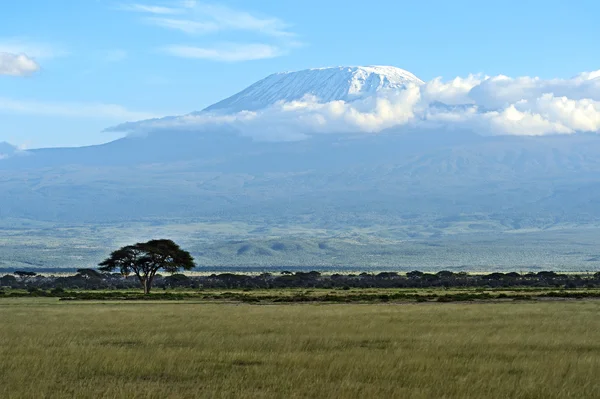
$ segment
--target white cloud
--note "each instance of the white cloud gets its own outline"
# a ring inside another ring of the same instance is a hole
[[[477,115],[474,126],[477,126],[484,131],[489,131],[489,133],[501,134],[524,135],[538,135],[562,133],[574,133],[571,129],[558,122],[554,122],[544,118],[543,116],[530,110],[526,109],[522,111],[517,109],[515,105],[511,105],[500,111],[494,111],[482,113]]]
[[[0,75],[19,76],[26,76],[38,71],[40,68],[36,62],[24,54],[18,54],[4,53],[0,52]]]
[[[567,97],[571,99],[578,100],[587,98],[600,101],[600,80],[598,77],[599,71],[583,73],[571,79],[557,79],[545,80],[535,77],[526,77],[512,78],[502,75],[485,79],[481,83],[477,85],[469,92],[469,96],[472,100],[480,105],[490,108],[495,108],[504,106],[520,100],[534,100],[546,93],[550,93],[558,97]]]
[[[525,100],[517,103],[516,107],[530,110],[541,116],[546,120],[563,124],[570,129],[574,131],[583,131],[592,132],[600,130],[600,102],[589,99],[574,100],[566,97],[557,97],[552,94],[544,94],[533,102]]]
[[[290,30],[290,26],[279,18],[267,16],[260,16],[244,11],[225,6],[188,0],[174,3],[172,7],[141,4],[128,4],[120,6],[122,10],[139,12],[147,15],[142,21],[159,27],[181,32],[190,36],[208,35],[227,32],[243,32],[247,34],[262,37],[259,43],[236,43],[220,44],[216,43],[188,45],[174,44],[166,47],[166,53],[176,56],[221,61],[243,61],[277,57],[285,54],[300,44],[295,38],[296,34]]]
[[[90,103],[70,103],[54,102],[24,101],[0,97],[0,113],[6,112],[30,115],[50,116],[80,118],[103,119],[113,120],[117,121],[122,120],[134,120],[156,118],[156,114],[145,112],[133,111],[119,105],[112,104]]]
[[[423,87],[422,94],[425,99],[442,102],[450,105],[470,103],[469,92],[475,87],[481,84],[482,81],[487,78],[477,75],[470,75],[465,78],[458,77],[448,82],[443,82],[441,77],[436,78],[429,82]]]
[[[311,134],[356,132],[375,133],[391,127],[417,129],[450,128],[468,129],[484,135],[524,135],[569,134],[579,132],[600,132],[600,71],[581,74],[571,79],[558,79],[546,80],[528,77],[514,78],[503,76],[492,77],[472,75],[447,81],[437,78],[420,86],[413,85],[399,91],[378,93],[379,95],[350,102],[339,101],[321,102],[318,98],[306,96],[300,101],[278,102],[262,110],[224,115],[205,113],[125,124],[109,130],[114,131],[145,131],[165,129],[180,129],[191,130],[227,126],[259,139],[280,140],[298,139]]]
[[[212,48],[208,48],[189,46],[170,46],[164,49],[164,52],[179,57],[197,59],[202,59],[231,62],[273,58],[281,55],[283,51],[275,46],[264,44],[224,44]]]

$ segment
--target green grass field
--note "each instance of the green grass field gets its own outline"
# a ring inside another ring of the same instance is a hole
[[[502,303],[442,304],[433,303],[419,304],[262,305],[177,302],[60,302],[54,298],[0,299],[0,398],[295,398],[596,398],[600,397],[600,301],[557,301]]]

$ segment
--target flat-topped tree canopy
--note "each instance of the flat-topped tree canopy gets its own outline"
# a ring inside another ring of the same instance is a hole
[[[194,260],[190,253],[180,248],[176,243],[171,240],[165,239],[159,239],[123,247],[111,253],[110,257],[99,264],[99,270],[105,272],[110,272],[118,270],[124,275],[127,276],[133,273],[139,279],[145,294],[149,294],[154,277],[159,270],[163,270],[169,273],[175,273],[181,270],[190,270],[195,267]]]

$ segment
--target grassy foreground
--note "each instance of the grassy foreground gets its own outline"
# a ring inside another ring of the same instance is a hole
[[[0,398],[232,398],[376,398],[600,398],[600,301],[583,301],[451,304],[334,304],[274,305],[132,302],[126,303],[60,302],[54,298],[6,299],[0,301]]]

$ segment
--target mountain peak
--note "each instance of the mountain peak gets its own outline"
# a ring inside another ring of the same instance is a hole
[[[291,72],[285,72],[273,74],[248,87],[239,93],[207,108],[203,111],[230,112],[250,111],[262,109],[281,101],[292,101],[299,100],[308,95],[312,95],[325,102],[336,101],[344,101],[348,102],[374,95],[381,91],[388,90],[401,90],[412,84],[420,85],[425,83],[413,74],[405,70],[390,66],[341,66],[337,67],[316,68]]]

